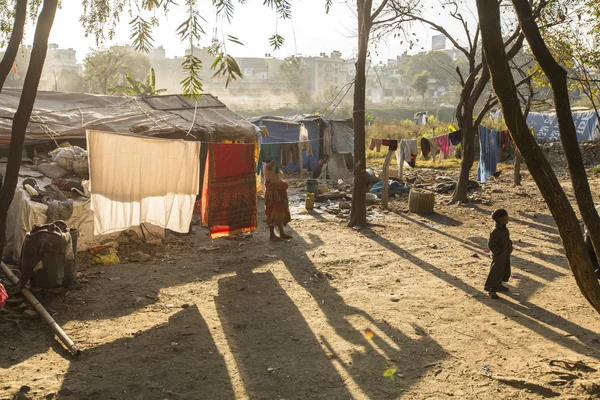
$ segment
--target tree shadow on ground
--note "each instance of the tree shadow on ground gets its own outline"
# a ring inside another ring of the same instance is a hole
[[[535,222],[531,220],[527,221],[517,218],[514,214],[510,214],[510,222],[530,227],[550,235],[556,240],[558,240],[559,233],[558,230],[553,222],[548,222],[548,224],[542,224]],[[490,211],[482,208],[476,205],[474,205],[468,208],[470,208],[480,213],[490,217],[491,222],[491,215]],[[544,220],[549,219],[549,221],[553,221],[552,217],[544,216]],[[521,211],[518,213],[522,215]]]
[[[487,247],[487,239],[478,237],[464,238],[459,238],[439,229],[436,228],[427,223],[424,223],[402,213],[397,213],[401,218],[453,240],[457,242],[466,249],[476,255],[480,258],[489,259],[490,254],[484,251]],[[512,254],[511,259],[515,266],[532,265],[530,272],[544,279],[550,280],[565,275],[545,266],[526,260]]]
[[[343,399],[353,397],[348,391],[348,379],[369,398],[395,398],[421,378],[429,367],[447,356],[443,349],[419,327],[412,327],[422,334],[418,339],[413,339],[384,321],[376,321],[365,311],[348,305],[306,254],[323,244],[317,235],[310,234],[306,241],[291,229],[287,229],[294,235],[293,246],[275,246],[271,248],[272,256],[280,259],[297,284],[303,287],[319,307],[333,331],[352,347],[343,346],[342,355],[339,346],[332,345],[330,337],[321,333],[317,336],[272,272],[252,272],[252,264],[238,267],[236,277],[220,279],[219,284],[219,295],[216,299],[218,312],[250,398],[272,398],[276,395],[285,398],[320,398]],[[349,321],[356,317],[362,317],[375,333],[369,338]],[[397,368],[403,379],[382,376],[389,367]],[[377,332],[388,337],[380,337]]]
[[[431,214],[424,214],[419,216],[423,218],[437,224],[448,226],[458,227],[463,225],[463,222],[460,221],[448,216],[442,214],[436,213]]]
[[[517,256],[513,253],[511,256],[511,263],[523,269],[528,269],[532,273],[546,280],[550,281],[565,275],[564,273],[555,270],[526,259]],[[549,264],[551,264],[561,269],[568,269],[568,266],[565,264],[564,259],[558,256],[544,255],[539,252],[534,252],[526,250],[520,250],[524,253],[535,257]],[[488,249],[488,239],[481,237],[468,237],[467,240],[478,248]],[[527,265],[531,265],[531,267],[524,267]]]
[[[211,332],[195,306],[183,310],[171,316],[167,323],[150,328],[131,337],[121,339],[87,350],[81,358],[71,362],[59,393],[60,399],[201,399],[235,399],[231,381],[223,357],[219,352],[212,338]]]
[[[595,333],[560,316],[533,304],[528,302],[516,304],[501,300],[490,300],[486,294],[453,275],[443,271],[439,268],[413,255],[388,239],[368,229],[360,232],[370,239],[424,270],[431,273],[438,278],[470,295],[477,301],[553,342],[580,354],[591,356],[589,351],[594,349],[588,345],[571,339],[545,326],[547,324],[567,332],[574,337],[594,337]],[[600,350],[595,350],[594,358],[600,359]],[[515,312],[519,313],[517,318]]]

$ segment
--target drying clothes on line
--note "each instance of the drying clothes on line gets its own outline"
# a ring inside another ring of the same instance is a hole
[[[457,130],[459,131],[450,132],[448,136],[450,141],[453,146],[457,146],[457,145],[462,143],[462,130]]]
[[[417,154],[417,140],[401,140],[398,150],[396,152],[397,163],[398,169],[398,177],[403,180],[403,170],[405,161],[413,169],[415,166]]]
[[[510,133],[508,130],[506,130],[500,132],[500,147],[502,152],[504,152],[507,148],[511,146],[511,141],[512,141]]]
[[[275,161],[275,170],[278,174],[281,160],[281,143],[262,143],[260,147],[259,155],[256,170],[256,175],[260,174],[262,167],[263,162]]]
[[[94,231],[96,235],[124,230],[144,223],[148,223],[178,232],[188,233],[193,213],[194,203],[199,190],[199,164],[200,146],[199,142],[138,137],[106,132],[87,130],[87,139],[90,169],[91,210],[93,211]]]
[[[438,149],[440,153],[440,160],[448,158],[449,153],[450,149],[450,144],[449,135],[445,134],[447,135],[441,135],[435,138],[437,143]]]
[[[481,183],[485,183],[488,177],[496,173],[497,161],[499,146],[499,136],[500,132],[487,128],[483,126],[479,126],[480,156],[478,171],[478,179]]]
[[[298,144],[298,148],[301,155],[303,150],[306,151],[306,155],[310,157],[311,156],[313,156],[312,146],[310,141],[300,141]]]
[[[382,143],[382,139],[377,139],[373,138],[371,141],[369,148],[369,150],[374,150],[374,149],[378,152],[382,151],[381,150]]]
[[[254,147],[250,145],[235,144],[210,143],[207,158],[202,196],[202,223],[208,226],[211,239],[255,231],[257,227],[257,198],[254,156]]]
[[[431,145],[428,139],[424,137],[422,138],[421,139],[421,147],[422,157],[425,158],[431,153]]]
[[[382,145],[387,146],[389,147],[389,151],[396,151],[398,148],[398,140],[387,139],[383,139],[382,141]]]
[[[415,166],[417,154],[417,140],[401,140],[399,147],[397,151],[397,156],[402,154],[404,157],[404,161],[406,161],[411,168],[414,168]]]
[[[298,143],[282,143],[282,165],[287,166],[291,161],[294,165],[298,165],[299,161],[300,153]]]

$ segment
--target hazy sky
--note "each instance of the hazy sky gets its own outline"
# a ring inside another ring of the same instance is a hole
[[[223,34],[237,36],[245,45],[228,44],[227,51],[237,57],[249,56],[262,57],[269,52],[275,57],[283,58],[293,54],[316,55],[322,52],[341,51],[344,58],[354,57],[356,50],[356,41],[355,33],[356,19],[351,3],[336,1],[329,15],[324,12],[324,0],[293,0],[292,20],[278,21],[278,32],[287,39],[284,47],[275,52],[269,46],[268,39],[275,31],[277,27],[275,12],[262,5],[263,0],[250,0],[245,4],[236,6],[235,16],[231,24],[226,21],[216,21],[210,0],[202,2],[204,11],[206,36],[200,44],[209,46],[212,36],[212,30],[216,25],[219,37]],[[50,42],[59,44],[60,48],[73,48],[77,50],[77,58],[81,61],[91,48],[96,48],[95,38],[91,37],[86,38],[78,18],[84,13],[79,0],[63,0],[63,6],[57,13],[50,37]],[[156,12],[161,24],[154,32],[155,46],[164,45],[168,57],[183,55],[187,44],[182,42],[175,32],[177,28],[186,18],[186,9],[182,6],[173,6],[167,16],[161,10]],[[406,46],[400,45],[400,39],[389,38],[386,43],[381,43],[372,55],[378,61],[394,58],[405,50]],[[128,22],[130,18],[125,12],[122,17],[123,21],[118,27],[116,40],[104,44],[128,44],[130,34]],[[429,50],[431,45],[431,36],[434,32],[420,23],[413,27],[415,34],[421,39],[421,45],[414,52],[422,46]],[[440,8],[436,0],[427,0],[434,3],[427,7],[429,16],[439,22],[448,25],[449,18],[439,15]],[[29,28],[25,43],[31,44],[34,28],[32,24]],[[456,24],[450,24],[450,31],[460,35]]]

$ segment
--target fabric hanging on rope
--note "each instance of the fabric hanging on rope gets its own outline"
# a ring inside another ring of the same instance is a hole
[[[431,153],[431,145],[428,139],[424,137],[421,140],[421,145],[422,157],[425,158]]]
[[[506,130],[501,132],[500,145],[501,150],[502,152],[506,151],[507,148],[511,147],[511,143],[512,141],[510,133],[508,130]]]
[[[440,160],[448,158],[448,157],[450,150],[450,144],[449,135],[445,134],[447,135],[441,135],[436,138],[438,147],[440,154]]]
[[[481,183],[485,183],[489,177],[496,173],[498,153],[499,149],[499,136],[500,132],[493,130],[483,126],[479,126],[480,156],[478,171],[478,179]]]
[[[379,139],[373,138],[371,141],[369,148],[369,150],[375,150],[376,152],[380,152],[381,150],[382,143],[382,139]]]
[[[457,145],[462,143],[462,130],[456,130],[458,131],[450,132],[448,136],[449,136],[450,141],[453,146],[457,146]]]
[[[87,138],[90,179],[91,207],[94,217],[94,234],[97,235],[125,230],[143,223],[148,223],[178,232],[188,233],[196,197],[199,191],[199,165],[200,143],[191,141],[158,139],[98,131],[87,130]]]
[[[282,165],[287,165],[291,162],[296,166],[299,162],[300,151],[299,148],[298,143],[282,143]]]
[[[400,141],[399,147],[396,151],[396,155],[398,170],[399,172],[403,166],[403,162],[405,162],[412,168],[414,168],[416,164],[417,150],[417,140],[405,140]]]
[[[208,226],[211,239],[248,232],[254,232],[257,228],[257,197],[254,156],[254,146],[243,144],[232,144],[210,143],[208,153],[207,164],[202,195],[202,223]]]
[[[281,143],[262,143],[260,147],[257,165],[256,172],[257,176],[259,174],[262,168],[262,162],[267,162],[275,161],[275,172],[279,174],[281,159]]]
[[[312,146],[310,141],[302,141],[298,143],[298,146],[300,154],[301,156],[303,149],[306,153],[306,156],[311,157],[309,156],[313,156]]]
[[[383,139],[382,141],[382,145],[387,146],[389,151],[396,151],[398,148],[398,140],[388,139]]]

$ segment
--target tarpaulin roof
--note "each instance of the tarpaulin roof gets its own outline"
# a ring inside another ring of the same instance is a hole
[[[171,134],[204,133],[214,133],[217,139],[235,139],[252,138],[257,135],[257,128],[246,120],[228,108],[215,97],[209,94],[203,94],[197,100],[178,95],[126,97],[44,91],[38,91],[32,114],[26,131],[26,142],[54,139],[72,139],[85,138],[85,129],[92,129],[133,134],[141,136],[167,136]],[[0,147],[9,144],[12,128],[12,121],[20,100],[21,89],[3,89],[0,95]]]

